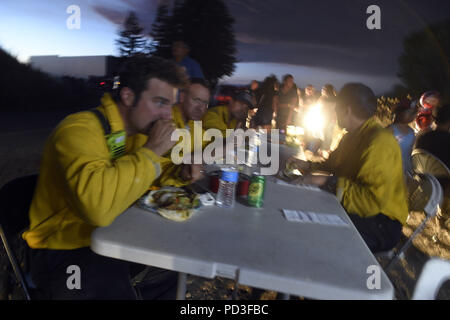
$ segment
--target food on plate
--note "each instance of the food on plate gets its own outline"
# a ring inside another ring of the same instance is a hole
[[[153,201],[159,208],[163,208],[167,210],[179,210],[192,209],[199,206],[199,200],[196,194],[188,194],[187,192],[183,191],[159,190],[151,193]]]
[[[302,175],[300,171],[297,168],[294,163],[287,163],[285,168],[282,172],[282,176],[286,178],[292,178],[290,179],[297,178]]]
[[[159,214],[169,220],[181,222],[186,220],[190,218],[194,211],[193,209],[185,210],[168,210],[160,208],[157,211]]]
[[[191,193],[179,188],[162,188],[162,189],[149,192],[148,196],[145,196],[143,202],[145,207],[157,212],[165,218],[176,221],[186,221],[200,205],[199,194]]]

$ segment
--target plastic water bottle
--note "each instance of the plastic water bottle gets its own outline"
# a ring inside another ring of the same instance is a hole
[[[222,169],[221,173],[221,177],[219,181],[219,186],[216,199],[216,204],[218,207],[231,208],[234,206],[235,200],[236,190],[236,186],[238,181],[239,173],[235,168],[228,168],[226,169]]]
[[[248,155],[247,159],[246,164],[249,168],[257,164],[258,158],[258,151],[260,143],[259,133],[258,132],[254,132],[251,136],[249,140],[249,144]]]

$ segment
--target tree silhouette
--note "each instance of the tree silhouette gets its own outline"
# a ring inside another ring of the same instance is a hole
[[[398,60],[400,66],[398,75],[406,85],[413,95],[419,96],[424,92],[428,90],[437,90],[442,94],[445,101],[450,101],[450,64],[449,60],[450,54],[450,19],[445,21],[432,25],[425,29],[412,34],[405,39],[403,45],[403,52]]]
[[[233,29],[234,19],[230,14],[227,7],[222,0],[176,0],[171,16],[166,8],[159,8],[158,15],[152,28],[152,36],[155,40],[154,50],[154,54],[166,58],[172,58],[171,51],[171,46],[174,41],[178,40],[182,40],[188,44],[191,49],[190,56],[197,61],[201,66],[206,79],[214,85],[222,76],[231,76],[235,68],[236,58],[235,39]]]
[[[152,25],[150,35],[153,40],[149,44],[148,52],[151,54],[155,54],[162,57],[171,58],[171,53],[172,37],[170,34],[172,30],[170,22],[169,8],[166,4],[162,3],[158,8],[157,14],[155,20]]]
[[[119,38],[116,42],[121,57],[131,57],[143,54],[143,51],[147,42],[143,35],[143,28],[139,24],[137,16],[134,12],[130,12],[127,17],[123,24],[119,33]]]
[[[21,63],[13,56],[0,47],[0,81],[0,87],[4,93],[0,95],[0,112],[8,110],[15,111],[60,111],[63,109],[68,110],[77,111],[97,103],[102,94],[89,85],[86,80],[68,76],[57,77],[36,69],[30,64]],[[64,101],[63,105],[60,101]]]

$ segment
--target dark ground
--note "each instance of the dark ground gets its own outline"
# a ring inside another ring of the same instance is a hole
[[[68,112],[57,113],[32,113],[27,115],[15,113],[0,113],[0,187],[10,180],[20,176],[38,172],[41,154],[46,139],[51,130]],[[406,254],[404,259],[399,262],[388,275],[396,288],[396,298],[402,300],[411,298],[417,279],[420,274],[424,264],[430,257],[434,256],[450,260],[450,235],[448,230],[439,228],[436,219],[429,221],[426,228],[416,239]],[[186,299],[231,299],[235,287],[234,281],[222,278],[208,279],[188,275]],[[11,299],[22,299],[20,293],[8,286],[8,261],[2,246],[0,253],[0,300]],[[421,213],[412,213],[407,225],[402,229],[407,238],[420,223],[425,216]],[[245,300],[256,298],[251,295],[253,289],[245,286],[239,286],[237,298]],[[441,289],[437,298],[441,299],[450,300],[450,284],[448,280]],[[276,292],[267,291],[257,298],[262,299],[276,299]]]

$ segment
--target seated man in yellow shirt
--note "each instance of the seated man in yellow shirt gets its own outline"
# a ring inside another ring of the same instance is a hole
[[[226,138],[226,129],[235,129],[244,128],[249,109],[253,107],[253,98],[250,92],[246,91],[240,91],[235,94],[227,105],[213,107],[207,111],[203,118],[203,129],[206,130],[213,128],[218,129],[222,132],[223,137]]]
[[[189,137],[188,141],[184,141],[180,138],[182,144],[186,143],[183,149],[192,152],[197,148],[199,152],[209,141],[203,141],[203,131],[200,122],[206,111],[209,103],[210,94],[209,85],[204,79],[198,78],[192,78],[188,87],[185,92],[183,101],[179,104],[174,105],[172,109],[172,118],[177,129],[186,129],[189,133]],[[192,179],[197,180],[202,177],[201,172],[202,167],[200,164],[184,165],[176,165],[169,160],[164,166],[162,175],[155,182],[155,186],[167,186],[167,185],[179,187],[183,186],[189,183]],[[172,160],[172,148],[163,156]],[[194,121],[199,121],[198,127],[194,126]]]
[[[171,115],[175,87],[184,87],[187,83],[186,75],[174,62],[156,58],[137,58],[128,62],[120,73],[120,87],[111,95],[105,93],[98,108],[69,115],[59,123],[48,139],[44,149],[37,186],[29,212],[30,228],[22,235],[30,248],[30,264],[32,280],[48,299],[136,299],[136,293],[130,283],[130,269],[137,273],[143,270],[143,266],[101,256],[90,251],[91,235],[95,228],[108,225],[145,193],[153,182],[161,173],[161,167],[168,160],[162,157],[175,143],[170,138],[175,128]],[[177,273],[151,268],[152,285],[141,289],[144,298],[175,298]],[[80,286],[70,289],[67,284],[71,266],[79,267]]]
[[[333,174],[336,185],[336,193],[339,200],[370,249],[374,253],[392,249],[398,242],[401,235],[402,227],[406,222],[408,211],[406,189],[403,178],[401,150],[392,133],[382,127],[374,118],[377,105],[376,98],[371,89],[362,84],[353,83],[344,85],[337,98],[336,113],[339,126],[346,129],[348,133],[343,137],[337,149],[331,153],[327,160],[320,163],[308,162],[290,158],[291,163],[296,164],[297,168],[305,173],[312,172],[324,172]],[[331,180],[323,176],[311,175],[304,178],[303,182],[323,185]]]

